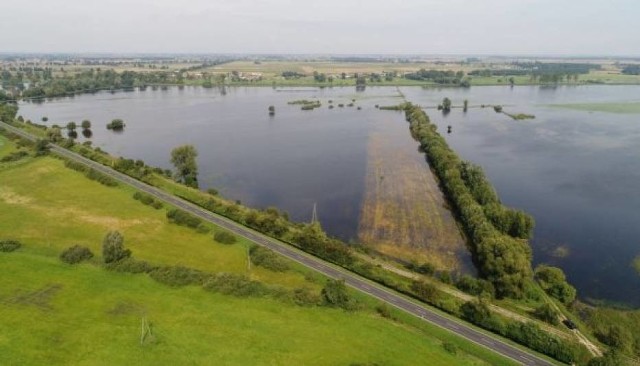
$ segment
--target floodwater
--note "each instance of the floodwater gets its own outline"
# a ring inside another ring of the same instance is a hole
[[[169,157],[171,148],[188,143],[198,147],[201,188],[216,187],[225,196],[255,207],[275,206],[289,212],[295,221],[309,221],[316,202],[320,221],[328,232],[347,240],[356,238],[366,184],[369,139],[372,133],[397,139],[395,131],[400,127],[410,134],[401,112],[375,110],[374,104],[389,105],[402,102],[400,91],[407,100],[422,105],[455,150],[464,158],[482,166],[505,204],[525,210],[536,218],[536,227],[532,243],[535,263],[546,262],[563,268],[583,299],[600,299],[640,306],[640,276],[631,266],[632,260],[640,254],[640,115],[579,111],[556,108],[550,104],[639,101],[640,86],[598,86],[568,87],[474,87],[469,89],[402,87],[369,87],[361,93],[349,88],[314,89],[230,88],[223,92],[218,89],[193,88],[93,94],[20,105],[20,114],[36,122],[47,115],[50,124],[89,119],[93,122],[93,143],[112,153],[142,160],[152,165],[170,168]],[[466,112],[454,108],[447,116],[431,108],[447,96],[458,106],[467,98],[472,107]],[[536,119],[516,121],[489,108],[475,108],[482,104],[502,104],[506,112],[534,114]],[[301,111],[299,106],[287,105],[287,101],[316,98],[323,103],[321,108],[311,111]],[[123,118],[128,125],[123,133],[108,132],[104,126],[113,118]],[[402,148],[416,149],[417,144],[406,138]],[[270,118],[266,110],[270,104],[276,106],[276,115]],[[328,99],[332,100],[336,108],[328,109]],[[346,107],[352,99],[356,99],[355,107]],[[446,133],[449,124],[453,132]]]

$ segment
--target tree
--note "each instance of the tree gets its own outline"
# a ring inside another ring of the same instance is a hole
[[[445,97],[442,102],[442,107],[443,111],[450,111],[451,107],[451,100],[447,97]]]
[[[66,126],[66,129],[70,131],[75,131],[76,127],[77,129],[77,124],[73,121],[69,122],[68,122]]]
[[[468,106],[468,101],[466,98],[463,103],[463,112],[467,112]]]
[[[124,248],[124,237],[117,231],[112,231],[107,234],[103,240],[103,244],[102,248],[103,258],[104,262],[108,264],[117,262],[131,256],[131,250]]]
[[[57,142],[62,140],[62,136],[60,128],[55,127],[51,127],[53,128],[47,129],[47,136],[50,142]]]
[[[198,188],[197,176],[198,172],[196,160],[198,153],[195,147],[191,145],[184,145],[173,149],[171,152],[171,161],[177,171],[175,177],[188,186]]]
[[[122,119],[114,119],[108,124],[107,125],[107,129],[116,130],[116,131],[121,130],[125,127],[125,123],[124,122]]]
[[[90,129],[91,127],[91,122],[88,120],[83,120],[81,124],[81,127],[85,130]]]
[[[35,155],[38,156],[42,156],[48,154],[50,150],[49,143],[47,140],[42,139],[38,139],[36,142],[35,147]]]
[[[560,268],[543,265],[539,265],[535,271],[535,278],[546,293],[565,304],[571,303],[576,298],[576,289],[567,282],[565,275]]]
[[[514,77],[511,77],[508,79],[511,86],[514,86],[515,82],[515,81]]]

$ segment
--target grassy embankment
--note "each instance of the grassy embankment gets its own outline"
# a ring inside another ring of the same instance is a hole
[[[56,158],[28,158],[0,165],[0,237],[9,237],[23,241],[24,247],[13,253],[0,253],[0,264],[7,274],[0,279],[0,323],[3,333],[0,337],[0,363],[41,364],[100,363],[171,364],[189,363],[258,364],[347,364],[351,363],[410,364],[427,360],[434,364],[510,364],[506,360],[434,327],[410,319],[394,322],[378,316],[373,309],[376,302],[360,296],[364,309],[353,312],[317,307],[301,307],[266,298],[240,299],[208,292],[196,287],[170,288],[155,282],[145,275],[134,275],[107,271],[98,265],[99,257],[86,264],[70,267],[56,258],[62,249],[75,244],[83,244],[99,254],[100,241],[107,230],[117,229],[124,233],[127,245],[138,259],[172,265],[179,264],[212,272],[246,273],[246,249],[242,242],[230,246],[216,243],[207,235],[167,223],[163,209],[155,210],[132,199],[132,190],[123,186],[108,188],[87,179],[77,172],[67,169]],[[305,286],[318,291],[323,282],[300,267],[279,274],[253,265],[251,278],[289,288]],[[140,329],[143,316],[151,325],[152,335],[140,343]],[[454,356],[446,352],[442,346],[443,340],[457,344],[458,355]],[[13,144],[1,138],[3,155]],[[462,348],[482,357],[485,361],[465,353]]]

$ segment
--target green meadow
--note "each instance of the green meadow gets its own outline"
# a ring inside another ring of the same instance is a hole
[[[362,303],[361,310],[349,311],[321,306],[298,306],[291,302],[263,297],[240,298],[206,291],[196,286],[173,288],[157,282],[145,274],[133,274],[110,271],[101,266],[101,241],[108,231],[117,230],[124,234],[126,247],[132,250],[134,258],[164,265],[182,265],[211,273],[228,272],[247,274],[252,279],[290,289],[305,287],[319,294],[325,279],[295,264],[286,272],[274,272],[258,266],[247,267],[247,243],[241,239],[231,246],[213,241],[213,232],[203,234],[168,222],[165,216],[167,207],[157,210],[132,199],[133,190],[122,185],[110,188],[88,179],[78,172],[65,168],[61,161],[51,157],[37,158],[27,157],[15,162],[0,163],[0,239],[17,239],[24,245],[13,253],[0,253],[0,357],[1,365],[184,365],[407,365],[411,364],[460,365],[515,364],[483,348],[392,310],[393,317],[383,317],[375,311],[376,300],[354,294]],[[61,251],[76,244],[89,247],[96,256],[87,262],[77,265],[64,264],[58,257]],[[17,147],[0,136],[0,157]],[[453,344],[447,352],[442,343]]]

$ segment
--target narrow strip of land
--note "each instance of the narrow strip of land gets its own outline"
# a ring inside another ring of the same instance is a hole
[[[483,346],[524,365],[554,365],[554,364],[525,351],[510,345],[502,340],[479,331],[468,325],[444,316],[429,308],[382,286],[286,244],[265,236],[230,220],[205,210],[195,205],[91,160],[56,145],[50,144],[52,152],[61,156],[84,164],[98,171],[188,212],[276,252],[307,267],[315,270],[331,278],[344,280],[346,284],[355,289],[369,295],[419,318],[432,323],[475,343]],[[36,141],[37,137],[0,121],[0,126],[11,132],[31,141]]]

